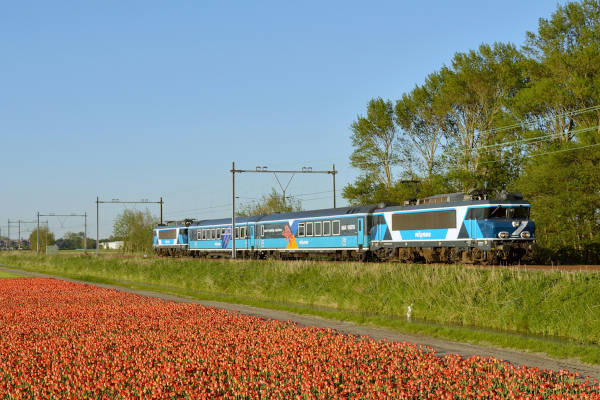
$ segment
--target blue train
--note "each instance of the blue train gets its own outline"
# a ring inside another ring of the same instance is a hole
[[[323,258],[337,260],[372,260],[410,262],[456,262],[486,264],[524,262],[531,258],[535,244],[535,224],[530,218],[530,204],[519,195],[502,192],[493,201],[480,193],[456,193],[433,196],[399,205],[384,204],[284,213],[236,218],[235,233],[231,228],[231,218],[208,220],[189,220],[157,226],[154,230],[153,247],[156,253],[162,255],[184,255],[204,257],[219,257],[230,256],[234,239],[238,257],[261,259],[265,258],[294,259]]]

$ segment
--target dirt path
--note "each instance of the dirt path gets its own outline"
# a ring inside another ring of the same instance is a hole
[[[170,301],[190,303],[236,311],[242,314],[277,320],[291,321],[303,326],[312,326],[322,328],[330,328],[346,334],[361,335],[367,335],[376,339],[383,339],[391,341],[405,341],[429,346],[435,349],[439,357],[448,354],[458,354],[464,357],[468,357],[476,355],[489,356],[508,361],[516,365],[524,365],[541,369],[560,370],[567,370],[600,380],[600,366],[584,364],[576,360],[566,360],[554,359],[542,354],[528,353],[506,349],[474,345],[417,335],[405,334],[393,330],[360,325],[349,322],[332,320],[310,315],[295,314],[290,312],[253,307],[244,305],[213,301],[197,300],[152,291],[135,289],[120,286],[87,282],[0,266],[0,270],[25,276],[38,277],[51,277],[56,279],[93,285],[151,297],[155,297]]]

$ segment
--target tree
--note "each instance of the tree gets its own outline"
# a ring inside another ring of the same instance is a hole
[[[369,100],[367,107],[367,117],[358,116],[356,121],[351,124],[352,136],[352,142],[355,149],[350,157],[351,165],[360,170],[361,174],[353,184],[348,184],[343,190],[343,196],[353,204],[363,204],[381,201],[391,201],[394,197],[394,182],[392,168],[400,163],[401,159],[399,155],[401,141],[398,135],[395,120],[393,103],[379,98]]]
[[[395,108],[395,115],[397,123],[401,130],[402,135],[408,139],[403,147],[405,158],[410,160],[411,164],[417,165],[417,172],[428,180],[432,180],[434,174],[439,166],[439,153],[444,135],[444,128],[448,125],[446,111],[440,107],[439,97],[443,82],[440,73],[434,73],[427,78],[424,85],[415,87],[409,94],[404,93],[401,99],[397,101]]]
[[[260,200],[254,203],[250,203],[243,205],[236,211],[236,215],[241,216],[250,216],[283,212],[301,211],[302,209],[300,200],[287,199],[283,199],[281,195],[273,188],[269,195],[263,195]]]
[[[393,183],[392,167],[401,161],[398,155],[399,140],[394,119],[394,108],[392,102],[379,98],[370,100],[367,106],[367,117],[358,116],[356,121],[351,124],[353,146],[356,148],[350,157],[351,165],[363,171],[365,175],[383,185],[390,191]]]
[[[39,232],[39,248],[40,252],[44,252],[47,245],[51,245],[55,244],[55,239],[53,233],[49,231],[47,227],[40,227]],[[37,251],[38,230],[35,227],[29,237],[30,244],[32,250]],[[46,237],[48,241],[46,244]]]
[[[451,178],[457,180],[464,191],[474,187],[482,187],[485,181],[495,187],[502,186],[510,182],[512,175],[504,171],[501,163],[483,163],[481,161],[502,159],[503,146],[491,147],[497,143],[513,138],[516,130],[506,130],[498,131],[493,128],[506,124],[508,109],[514,97],[524,85],[522,55],[512,44],[494,43],[493,45],[481,44],[477,51],[473,50],[466,53],[456,53],[452,60],[451,67],[443,67],[440,73],[443,83],[440,94],[441,107],[447,110],[448,116],[445,131],[449,144],[446,150],[449,160],[455,160],[455,164],[451,169]]]
[[[68,249],[72,250],[79,249],[83,249],[84,245],[84,232],[72,233],[74,232],[66,232],[61,239],[56,240],[57,246],[61,249]],[[90,240],[91,239],[87,238],[87,243],[89,249],[90,247]]]
[[[152,215],[148,209],[144,211],[132,210],[125,209],[116,219],[113,228],[113,236],[123,239],[123,250],[132,252],[141,251],[152,251],[152,246],[153,228],[158,222],[157,218]]]
[[[529,160],[522,174],[513,188],[521,192],[532,204],[532,217],[536,222],[537,243],[541,248],[547,250],[554,261],[596,263],[600,260],[600,148],[596,147],[578,149],[579,145],[572,143],[561,144],[557,143],[552,150],[540,152]]]
[[[596,0],[584,0],[580,2],[571,2],[559,7],[550,19],[540,19],[537,33],[527,32],[527,40],[523,50],[530,58],[528,68],[532,83],[520,96],[520,110],[525,117],[537,123],[538,129],[553,133],[559,141],[569,141],[574,138],[573,130],[577,127],[597,127],[595,136],[600,136],[600,109],[585,113],[565,115],[569,111],[596,106],[600,104],[600,12],[600,2]]]

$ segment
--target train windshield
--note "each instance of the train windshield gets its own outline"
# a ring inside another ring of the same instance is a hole
[[[516,207],[499,206],[495,207],[489,208],[484,209],[484,219],[496,219],[500,218],[505,219],[529,219],[530,207]]]

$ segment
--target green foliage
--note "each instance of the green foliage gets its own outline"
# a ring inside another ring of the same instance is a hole
[[[116,218],[113,228],[113,236],[123,241],[123,251],[135,252],[140,251],[150,252],[152,249],[152,232],[153,228],[158,222],[157,218],[151,215],[150,211],[147,208],[145,211],[131,210],[126,209]]]
[[[532,217],[536,222],[537,241],[542,250],[540,254],[545,262],[572,262],[595,263],[600,259],[600,148],[596,147],[578,150],[572,150],[579,145],[570,143],[554,146],[554,153],[545,154],[532,158],[513,187],[524,194],[532,203]]]
[[[394,119],[394,110],[392,102],[379,98],[370,100],[367,106],[367,117],[358,116],[356,121],[351,124],[353,146],[356,148],[350,157],[351,165],[363,171],[364,175],[378,184],[382,184],[387,190],[391,190],[393,182],[392,167],[400,162],[398,151],[400,143]]]
[[[39,248],[41,252],[44,252],[47,245],[54,245],[55,241],[54,234],[47,229],[49,228],[41,226],[39,230]],[[31,250],[37,251],[38,237],[38,231],[36,227],[30,234],[29,239],[31,246]]]
[[[57,246],[62,250],[67,250],[84,249],[84,232],[72,233],[74,232],[68,232],[63,235],[63,238],[56,240]],[[88,249],[95,248],[95,240],[88,237],[85,241]]]
[[[513,188],[523,192],[532,205],[533,215],[537,222],[537,237],[544,250],[544,259],[600,262],[600,236],[591,233],[597,226],[598,211],[596,177],[598,166],[595,157],[600,136],[600,0],[584,0],[559,6],[549,19],[540,18],[537,32],[528,32],[522,50],[508,43],[481,44],[477,49],[456,53],[448,65],[428,75],[423,83],[399,98],[391,115],[391,102],[376,98],[367,103],[367,117],[360,117],[352,126],[354,151],[350,162],[362,172],[356,180],[344,188],[343,195],[353,204],[387,201],[400,202],[418,192],[419,197],[447,192],[466,191],[473,188],[486,189],[491,196],[504,188]],[[417,188],[402,183],[402,179],[421,181]]]
[[[250,216],[285,212],[302,211],[301,201],[296,199],[290,199],[289,197],[285,199],[273,188],[269,195],[263,195],[260,200],[254,203],[242,204],[236,212],[236,215],[241,216]]]

